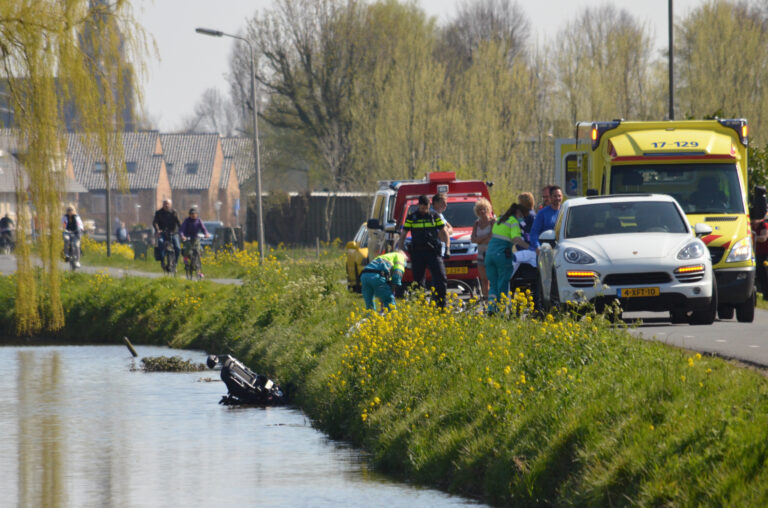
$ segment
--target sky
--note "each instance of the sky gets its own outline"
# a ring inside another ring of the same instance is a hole
[[[134,13],[146,32],[154,38],[159,55],[150,57],[143,81],[144,108],[154,126],[163,131],[171,132],[179,128],[184,118],[190,115],[203,92],[209,88],[217,88],[227,96],[229,92],[226,76],[231,49],[236,40],[228,38],[214,38],[195,33],[195,27],[204,27],[237,34],[257,10],[271,8],[272,0],[133,0]],[[535,41],[546,42],[586,7],[600,5],[600,1],[590,0],[517,0],[527,14]],[[667,45],[667,27],[668,0],[614,0],[605,2],[625,9],[642,21],[649,24],[655,35],[656,47],[660,50]],[[417,3],[441,23],[446,23],[454,16],[460,0],[421,0]],[[674,11],[677,18],[703,3],[707,0],[674,0]]]

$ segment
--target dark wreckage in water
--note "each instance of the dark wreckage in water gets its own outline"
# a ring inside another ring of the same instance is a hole
[[[279,386],[265,376],[254,373],[242,363],[230,355],[209,355],[206,362],[207,366],[212,369],[221,364],[221,378],[227,387],[229,393],[221,398],[220,404],[229,405],[249,405],[272,406],[287,404],[287,395],[281,390]]]

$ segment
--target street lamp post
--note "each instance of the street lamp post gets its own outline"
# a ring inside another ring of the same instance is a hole
[[[262,208],[261,175],[259,148],[258,115],[255,84],[254,53],[254,49],[252,43],[246,38],[216,30],[201,28],[196,28],[195,32],[205,35],[216,37],[228,37],[236,39],[247,44],[250,51],[250,75],[253,133],[253,146],[255,165],[257,204],[258,224],[259,263],[262,264],[265,255],[264,238],[264,226]]]

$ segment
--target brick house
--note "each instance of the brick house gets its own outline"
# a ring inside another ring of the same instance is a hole
[[[218,210],[218,217],[227,225],[233,225],[238,222],[234,216],[234,208],[240,193],[239,183],[235,175],[236,170],[231,159],[225,159],[220,136],[215,134],[160,134],[168,175],[173,194],[174,207],[184,219],[190,207],[196,205],[200,211],[200,218],[204,220],[213,220],[217,218],[217,203],[221,203]]]
[[[241,198],[247,192],[248,186],[255,187],[253,176],[254,172],[253,145],[252,138],[234,137],[224,137],[220,139],[225,159],[230,161],[238,184],[237,200],[240,207],[237,217],[237,223],[244,226],[246,218],[246,204]],[[232,200],[231,195],[228,190],[228,199]],[[231,187],[232,182],[228,183]]]
[[[24,155],[20,151],[17,133],[14,129],[0,129],[0,217],[7,213],[15,222],[18,205],[16,201],[16,186],[17,176],[21,176],[25,186],[29,184],[26,170],[18,158]],[[63,205],[72,204],[77,206],[80,196],[86,194],[88,190],[75,179],[73,168],[70,162],[66,160],[64,168],[64,187],[60,197]]]
[[[161,206],[163,199],[170,198],[172,194],[163,154],[163,147],[160,134],[156,131],[123,132],[126,187],[125,192],[120,191],[116,178],[112,176],[111,211],[113,223],[119,219],[129,225],[139,224],[150,225],[155,211]],[[98,155],[98,150],[87,150],[85,144],[85,136],[81,134],[69,134],[68,155],[76,179],[87,188],[88,194],[81,196],[79,213],[86,219],[93,219],[98,229],[106,229],[106,187],[104,175],[106,168],[105,158]]]

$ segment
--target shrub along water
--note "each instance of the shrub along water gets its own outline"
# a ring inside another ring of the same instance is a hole
[[[241,287],[173,280],[115,279],[102,275],[67,274],[62,288],[67,324],[59,337],[69,341],[120,341],[125,334],[135,343],[163,344],[233,354],[261,373],[298,387],[295,402],[331,437],[348,440],[370,451],[375,465],[395,476],[497,504],[654,505],[765,505],[768,497],[768,383],[761,374],[720,360],[637,339],[599,318],[525,320],[442,313],[422,301],[401,302],[396,310],[381,316],[363,312],[359,298],[342,290],[340,264],[305,260],[271,261],[252,271]],[[13,329],[11,278],[0,279],[0,325],[7,336]]]

